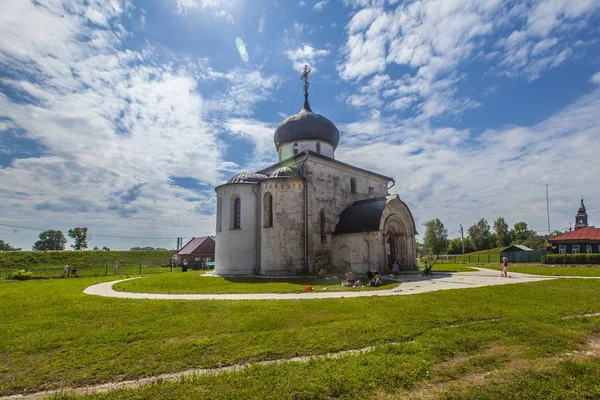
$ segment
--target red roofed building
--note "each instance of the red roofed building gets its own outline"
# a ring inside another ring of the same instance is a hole
[[[600,228],[596,228],[592,226],[588,226],[588,217],[582,198],[581,205],[576,215],[575,230],[552,238],[548,242],[547,246],[552,249],[553,253],[563,254],[567,253],[571,254],[582,253],[600,253]]]
[[[196,263],[200,266],[200,264],[204,264],[209,261],[214,261],[215,257],[215,242],[212,237],[206,236],[202,237],[193,238],[177,252],[177,256],[179,265],[185,260],[187,260],[189,264]]]

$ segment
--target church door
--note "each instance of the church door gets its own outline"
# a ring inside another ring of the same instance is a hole
[[[397,258],[396,239],[393,233],[389,232],[388,233],[388,237],[386,243],[386,253],[388,260],[388,267],[392,267],[391,266]]]

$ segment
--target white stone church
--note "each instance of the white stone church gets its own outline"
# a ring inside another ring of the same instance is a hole
[[[280,162],[258,172],[245,172],[237,174],[226,183],[217,187],[215,273],[223,275],[293,275],[316,274],[323,265],[328,273],[340,273],[349,268],[358,273],[379,269],[388,271],[396,260],[401,269],[416,269],[415,237],[416,229],[414,219],[407,205],[396,195],[389,195],[389,189],[396,182],[392,178],[335,160],[335,152],[340,139],[339,131],[329,119],[312,111],[308,101],[308,72],[305,71],[305,102],[300,112],[285,119],[275,131],[274,140]]]

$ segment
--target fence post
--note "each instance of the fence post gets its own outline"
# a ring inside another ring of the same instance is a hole
[[[566,248],[565,250],[563,262],[563,265],[566,265]]]
[[[106,264],[105,271],[105,276],[108,276],[108,264]]]
[[[170,268],[170,272],[172,272],[173,268],[173,264],[171,262]]]
[[[142,264],[139,264],[139,273],[141,276],[141,272]]]

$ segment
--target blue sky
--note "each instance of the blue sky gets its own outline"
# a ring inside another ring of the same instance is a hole
[[[545,184],[549,183],[552,229],[565,229],[573,219],[581,194],[585,197],[591,224],[600,224],[600,187],[595,183],[600,169],[600,2],[589,0],[507,1],[491,0],[425,0],[421,1],[345,0],[341,1],[159,0],[148,2],[109,0],[51,0],[44,1],[4,0],[0,24],[0,223],[41,229],[89,226],[92,246],[126,249],[133,246],[173,247],[177,236],[190,237],[214,233],[214,187],[241,170],[258,170],[277,160],[272,136],[279,121],[301,108],[300,68],[306,63],[313,68],[310,91],[312,108],[335,122],[342,135],[336,158],[396,178],[395,192],[411,207],[418,224],[439,216],[454,237],[461,222],[466,228],[480,218],[503,216],[511,224],[523,219],[535,230],[546,229]],[[30,248],[39,232],[0,225],[0,238],[20,247]]]

